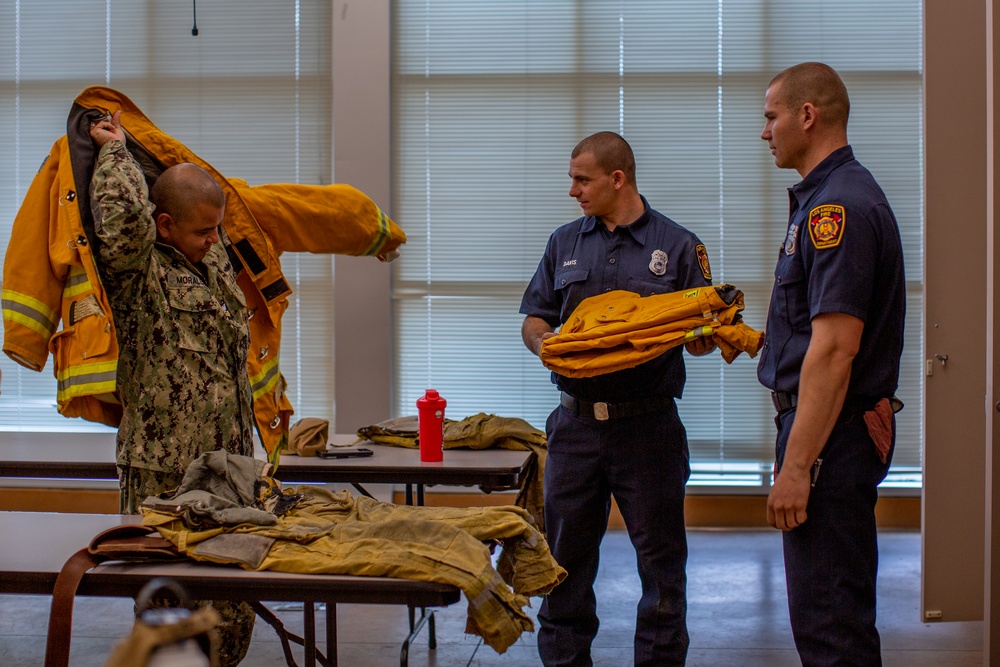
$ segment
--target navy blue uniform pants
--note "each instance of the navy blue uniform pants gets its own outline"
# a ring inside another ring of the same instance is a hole
[[[844,409],[821,455],[822,460],[807,504],[807,520],[801,526],[782,534],[789,609],[794,639],[803,667],[877,667],[881,665],[880,638],[876,626],[876,580],[878,564],[877,534],[874,510],[877,500],[877,486],[885,478],[891,459],[891,448],[886,464],[880,460],[860,409]],[[779,429],[776,452],[779,469],[783,461],[787,441],[795,416],[795,409],[781,413],[775,420]]]
[[[592,665],[591,644],[598,630],[597,602],[593,586],[598,570],[600,545],[607,527],[613,493],[636,551],[642,592],[638,605],[635,638],[635,665],[639,667],[684,665],[689,641],[686,626],[686,567],[687,549],[684,518],[684,492],[690,472],[686,434],[673,402],[664,410],[633,417],[600,421],[559,407],[549,416],[547,424],[548,450],[544,478],[546,535],[556,561],[567,570],[567,578],[545,598],[539,611],[538,649],[545,667]]]

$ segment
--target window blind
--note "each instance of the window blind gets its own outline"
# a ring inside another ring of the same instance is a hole
[[[241,178],[251,183],[331,183],[330,99],[331,95],[331,3],[320,0],[299,0],[277,3],[260,0],[217,0],[197,4],[197,36],[191,35],[195,22],[192,3],[114,0],[1,0],[0,5],[0,146],[0,255],[6,254],[13,219],[33,176],[55,140],[66,132],[66,120],[74,97],[88,85],[106,85],[125,93],[163,131],[177,139],[228,177]],[[282,321],[281,366],[296,413],[330,418],[333,405],[330,350],[332,263],[329,257],[286,252],[281,265],[294,292]],[[24,369],[1,354],[2,392],[0,399],[0,430],[88,430],[105,428],[79,419],[65,419],[56,412],[51,360],[41,373]]]
[[[568,193],[568,155],[580,138],[604,129],[622,133],[636,152],[638,185],[653,207],[695,232],[708,247],[715,283],[732,282],[746,294],[745,322],[763,330],[777,252],[787,225],[787,189],[800,179],[794,171],[776,169],[761,135],[764,91],[773,74],[797,62],[819,59],[839,70],[853,100],[849,136],[856,153],[884,188],[900,222],[906,263],[908,310],[899,394],[908,407],[899,415],[894,474],[901,481],[919,479],[922,426],[921,360],[922,356],[922,6],[919,0],[759,1],[561,0],[399,0],[394,5],[393,43],[394,157],[394,213],[409,235],[406,250],[394,268],[394,322],[396,329],[396,413],[411,414],[425,387],[436,387],[448,401],[447,416],[459,418],[480,412],[522,417],[540,429],[558,400],[548,372],[521,344],[519,302],[553,229],[581,215]],[[756,361],[743,356],[730,366],[716,356],[687,359],[688,379],[680,409],[690,443],[695,483],[763,484],[773,459],[773,407],[756,378]]]

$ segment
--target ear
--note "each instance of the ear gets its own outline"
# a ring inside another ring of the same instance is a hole
[[[612,184],[615,189],[619,189],[624,186],[626,181],[624,172],[621,170],[614,170],[611,175],[612,180]]]
[[[818,112],[815,106],[811,102],[807,102],[802,105],[801,111],[802,127],[806,130],[810,129],[816,125],[818,118]]]
[[[155,223],[158,236],[162,238],[167,238],[171,229],[173,226],[174,222],[171,216],[168,213],[162,212],[155,215]]]

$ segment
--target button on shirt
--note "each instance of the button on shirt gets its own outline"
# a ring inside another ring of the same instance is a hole
[[[758,366],[758,378],[763,385],[773,390],[798,393],[800,369],[811,337],[811,320],[821,313],[843,313],[862,319],[864,326],[859,352],[853,361],[848,396],[890,397],[897,387],[902,346],[905,303],[905,281],[900,236],[895,217],[884,194],[869,171],[856,160],[850,145],[833,152],[799,183],[789,190],[790,211],[789,226],[779,252],[766,327],[766,339]]]
[[[695,235],[651,208],[643,197],[645,211],[635,222],[610,232],[597,217],[586,216],[558,228],[550,237],[543,257],[522,298],[520,313],[542,318],[555,328],[565,322],[581,301],[590,296],[615,290],[627,290],[645,296],[668,293],[691,287],[712,284],[699,267],[696,248],[701,244]],[[562,390],[582,400],[616,402],[624,402],[654,395],[681,396],[685,378],[682,350],[678,347],[636,367],[592,378],[569,378],[552,373],[552,380]],[[653,262],[656,250],[666,255],[666,262]]]

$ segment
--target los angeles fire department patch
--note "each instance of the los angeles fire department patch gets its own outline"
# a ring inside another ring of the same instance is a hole
[[[811,239],[815,248],[819,250],[838,246],[843,237],[845,222],[845,212],[844,207],[837,205],[822,205],[811,209],[809,216],[809,230]]]
[[[695,249],[698,263],[705,279],[711,281],[712,277],[708,255],[706,247],[704,244],[697,244]]]

